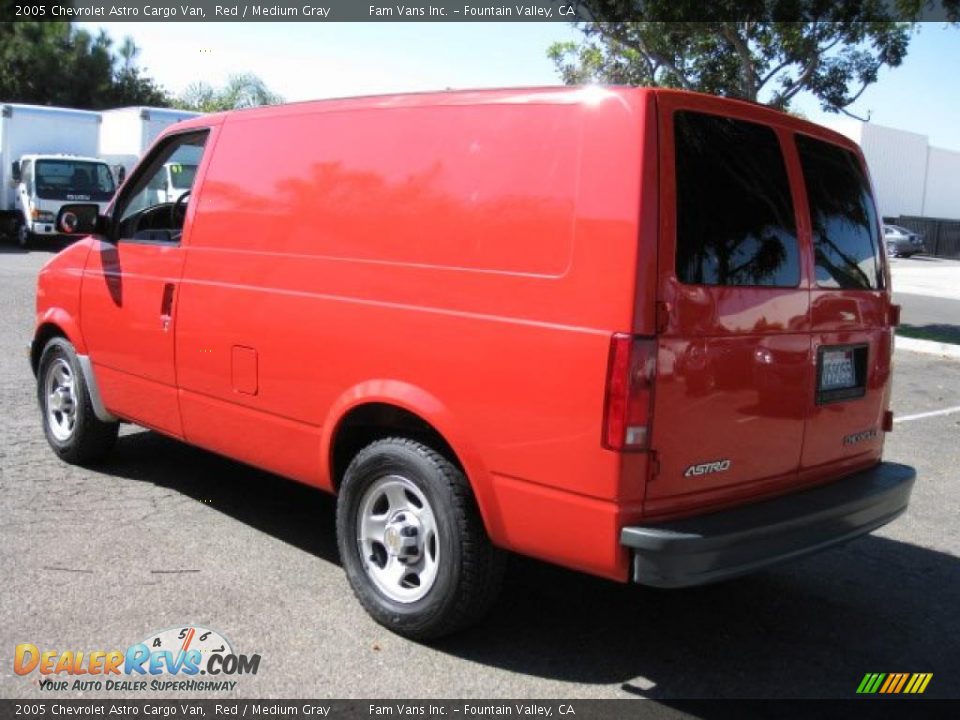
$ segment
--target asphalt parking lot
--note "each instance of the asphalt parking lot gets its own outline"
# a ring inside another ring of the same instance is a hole
[[[926,697],[960,697],[960,489],[960,414],[909,417],[960,405],[960,362],[898,351],[893,406],[901,421],[887,440],[886,457],[917,466],[919,477],[910,511],[897,522],[847,546],[733,582],[693,590],[657,591],[616,584],[513,557],[505,590],[491,617],[482,626],[430,647],[393,636],[368,619],[354,599],[338,564],[331,497],[143,430],[126,428],[110,461],[95,471],[63,465],[49,450],[41,432],[32,378],[23,349],[32,329],[34,276],[49,253],[20,251],[0,245],[0,399],[4,430],[0,446],[0,692],[2,698],[52,696],[13,671],[13,646],[27,641],[45,649],[120,650],[160,629],[195,623],[221,631],[238,651],[263,656],[258,675],[242,677],[232,695],[239,697],[650,698],[667,703],[676,698],[749,697],[851,697],[866,672],[933,672]]]

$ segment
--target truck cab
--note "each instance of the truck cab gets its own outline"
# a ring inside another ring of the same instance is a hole
[[[112,198],[115,190],[114,178],[109,166],[98,158],[57,154],[32,154],[23,156],[12,162],[12,183],[15,188],[15,208],[18,218],[17,241],[21,247],[26,246],[37,236],[50,236],[58,234],[57,223],[58,214],[64,205],[88,204],[97,206],[97,213],[103,212]]]

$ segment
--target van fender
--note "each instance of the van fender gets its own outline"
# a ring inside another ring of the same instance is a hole
[[[78,361],[90,399],[92,408],[97,418],[103,422],[115,422],[119,419],[108,411],[103,403],[96,377],[79,328],[71,315],[61,308],[49,308],[38,316],[37,325],[33,343],[46,336],[55,335],[65,336],[68,341],[73,345],[77,355]],[[43,347],[31,347],[31,354],[39,364],[39,355],[42,351]],[[57,332],[48,334],[51,329]]]
[[[59,307],[50,307],[37,315],[36,328],[34,336],[34,342],[42,334],[45,326],[54,326],[70,341],[78,354],[87,354],[87,349],[79,325],[71,314]],[[38,352],[43,348],[37,348]]]
[[[321,440],[321,459],[327,475],[325,485],[332,489],[333,479],[330,473],[333,440],[343,419],[351,410],[362,405],[377,403],[393,405],[414,414],[433,427],[452,448],[465,471],[477,502],[487,533],[494,542],[503,537],[503,533],[493,489],[491,476],[481,458],[481,454],[451,412],[439,399],[423,388],[399,380],[377,379],[357,384],[341,394],[331,407],[324,424]]]

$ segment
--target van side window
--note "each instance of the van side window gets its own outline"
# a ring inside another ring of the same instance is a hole
[[[693,112],[677,112],[675,118],[677,242],[675,271],[680,281],[691,284],[796,287],[800,278],[799,254],[790,188],[778,138],[772,128],[749,122]]]
[[[883,286],[878,231],[879,223],[875,206],[865,174],[856,156],[844,148],[798,134],[796,142],[802,166],[810,211],[815,257],[815,275],[818,286],[829,288],[860,289],[875,289]]]
[[[204,130],[176,135],[167,139],[146,159],[137,167],[136,174],[127,185],[115,211],[117,239],[153,242],[179,242],[196,171],[202,157],[208,131]]]

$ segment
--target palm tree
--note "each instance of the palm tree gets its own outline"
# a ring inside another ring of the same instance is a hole
[[[210,84],[201,81],[190,84],[181,95],[176,104],[181,108],[203,112],[214,112],[282,103],[284,98],[269,89],[261,78],[252,73],[230,75],[226,84],[221,88],[214,88]]]

